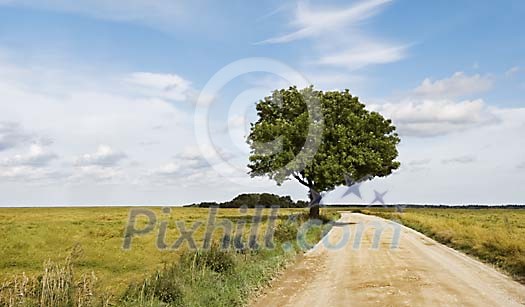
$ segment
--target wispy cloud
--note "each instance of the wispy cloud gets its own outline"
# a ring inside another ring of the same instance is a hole
[[[384,64],[398,61],[404,58],[407,52],[407,46],[390,46],[385,44],[371,43],[363,43],[358,47],[331,54],[322,55],[317,63],[335,66],[342,66],[352,70],[361,68],[373,64]]]
[[[197,91],[192,88],[191,82],[176,74],[165,74],[145,72],[135,72],[124,78],[125,82],[135,87],[137,91],[146,96],[151,97],[157,97],[170,100],[181,101],[192,99],[197,95]]]
[[[407,56],[408,44],[393,44],[371,35],[365,34],[362,29],[364,21],[374,16],[382,10],[392,0],[370,0],[368,1],[359,1],[352,5],[344,7],[314,7],[305,2],[299,2],[291,17],[290,27],[294,29],[293,31],[261,41],[255,44],[282,44],[307,39],[311,40],[319,53],[316,59],[309,62],[318,65],[325,65],[343,68],[351,70],[356,70],[369,65],[390,63],[398,61]]]
[[[101,19],[122,22],[132,22],[166,30],[170,27],[185,22],[190,1],[182,1],[160,0],[151,1],[147,0],[114,1],[96,0],[73,1],[63,0],[43,0],[39,1],[25,0],[0,0],[0,5],[36,8],[46,10],[79,14]]]
[[[513,67],[512,67],[505,72],[505,76],[507,77],[511,77],[518,73],[521,69],[519,66],[515,66]]]
[[[369,18],[378,12],[383,6],[392,0],[373,0],[369,1],[362,1],[345,8],[313,8],[305,2],[299,2],[295,11],[294,18],[291,22],[291,26],[298,30],[271,38],[259,42],[259,44],[269,44],[286,43],[302,39],[320,36],[330,32],[336,31],[348,27],[355,27],[361,22]]]

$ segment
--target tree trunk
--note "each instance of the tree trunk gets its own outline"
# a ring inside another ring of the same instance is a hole
[[[309,206],[310,210],[309,215],[310,218],[315,218],[315,219],[319,218],[320,208],[320,202],[321,198],[320,194],[311,188],[310,187],[309,196],[310,202]]]
[[[315,219],[319,218],[320,209],[319,204],[318,204],[310,207],[309,217]]]

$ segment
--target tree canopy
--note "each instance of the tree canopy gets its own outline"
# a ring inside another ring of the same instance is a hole
[[[357,97],[351,95],[349,91],[319,91],[311,87],[299,90],[295,86],[287,89],[277,90],[257,103],[258,120],[252,124],[248,140],[251,150],[249,167],[251,176],[268,176],[280,185],[286,180],[294,178],[310,190],[310,200],[314,199],[313,195],[348,183],[346,178],[352,178],[356,181],[389,175],[401,165],[396,160],[398,153],[396,146],[400,141],[395,127],[390,119],[385,119],[380,113],[367,110]],[[311,214],[318,215],[318,204],[313,204]]]

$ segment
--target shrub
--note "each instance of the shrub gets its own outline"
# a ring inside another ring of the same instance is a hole
[[[288,242],[295,241],[297,236],[298,228],[298,227],[297,223],[286,221],[288,222],[282,222],[277,225],[274,232],[274,237],[276,241],[281,242]]]
[[[217,273],[227,273],[232,272],[235,266],[235,262],[234,257],[231,252],[221,249],[219,245],[213,243],[210,248],[206,250],[200,250],[189,252],[184,253],[181,257],[181,265],[191,268],[203,269],[207,268]]]
[[[141,283],[131,284],[123,295],[123,301],[140,303],[151,302],[157,300],[163,303],[178,306],[183,305],[183,293],[179,279],[181,273],[176,266],[165,266],[163,269],[156,272],[151,276],[147,278]]]
[[[156,276],[152,291],[152,295],[157,298],[161,301],[166,303],[177,304],[182,303],[183,294],[176,275],[176,270],[170,269],[172,270],[165,271],[160,274]]]

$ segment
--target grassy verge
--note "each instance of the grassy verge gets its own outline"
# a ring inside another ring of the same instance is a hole
[[[507,272],[518,281],[525,283],[525,210],[515,209],[433,209],[429,208],[415,209],[408,209],[401,213],[395,212],[391,209],[374,209],[363,210],[363,213],[372,214],[385,218],[395,220],[428,236],[441,243],[476,257],[483,261],[494,265]]]
[[[177,261],[156,272],[140,283],[132,284],[120,299],[119,305],[126,306],[241,306],[245,304],[250,294],[267,284],[273,275],[291,259],[293,254],[285,252],[281,249],[271,250],[250,251],[243,254],[229,251],[223,251],[215,245],[211,250],[186,253]]]
[[[85,254],[90,255],[91,251],[79,253],[75,248],[64,261],[46,262],[43,273],[37,273],[29,275],[19,274],[5,280],[0,286],[0,306],[40,306],[45,301],[44,305],[65,306],[241,306],[246,303],[250,295],[266,285],[276,273],[306,247],[296,242],[297,234],[309,222],[303,209],[281,214],[274,229],[274,248],[237,249],[232,247],[227,249],[220,248],[218,243],[223,241],[219,233],[214,236],[216,243],[209,249],[202,249],[194,251],[183,250],[156,258],[154,252],[147,261],[165,264],[144,275],[136,277],[117,287],[125,289],[119,292],[111,291],[101,286],[109,283],[102,278],[114,277],[114,280],[120,280],[118,276],[98,275],[95,266],[91,272],[86,272]],[[306,242],[314,244],[330,229],[325,225],[313,224],[305,234]],[[221,217],[231,219],[242,218],[247,221],[250,216],[238,216],[231,210],[224,213]],[[327,211],[327,215],[322,217],[324,223],[339,218],[337,213]],[[139,249],[146,243],[144,237],[137,241]],[[267,226],[266,215],[262,223]],[[186,209],[185,214],[195,209]],[[263,226],[259,231],[267,232]]]
[[[259,289],[267,285],[273,276],[299,253],[303,252],[311,244],[319,241],[330,228],[329,222],[340,218],[336,212],[331,212],[326,215],[321,216],[321,223],[311,223],[306,214],[298,214],[280,222],[276,226],[274,232],[274,249],[261,248],[257,249],[236,250],[232,247],[224,251],[218,244],[214,244],[209,250],[203,250],[187,252],[180,257],[179,261],[164,268],[138,284],[131,285],[121,299],[122,305],[130,306],[244,306],[251,295]],[[298,242],[298,233],[304,232],[305,243]]]

